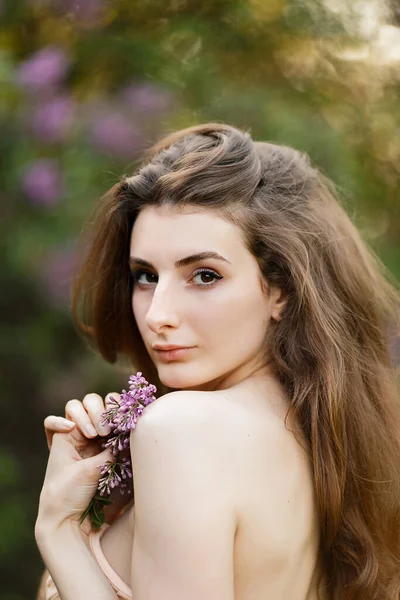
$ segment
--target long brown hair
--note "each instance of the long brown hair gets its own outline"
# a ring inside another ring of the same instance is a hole
[[[400,424],[395,366],[390,351],[392,339],[399,331],[399,294],[389,273],[363,240],[342,206],[331,182],[312,166],[307,156],[291,148],[252,140],[249,134],[227,125],[209,123],[179,131],[163,139],[149,152],[143,165],[134,176],[125,177],[111,189],[97,209],[89,250],[73,287],[73,312],[80,330],[89,335],[105,359],[111,363],[124,355],[162,391],[166,392],[145,349],[133,317],[131,303],[132,286],[128,265],[130,235],[137,214],[145,206],[171,205],[178,209],[190,204],[215,211],[240,227],[244,242],[258,262],[263,281],[277,284],[289,297],[281,318],[269,331],[265,343],[267,356],[290,399],[289,414],[301,429],[312,462],[321,533],[321,559],[332,599],[400,600]]]

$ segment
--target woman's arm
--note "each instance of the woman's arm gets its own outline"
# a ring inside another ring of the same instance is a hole
[[[50,415],[44,420],[44,425],[48,448],[51,450],[52,440],[55,433],[61,433],[70,432],[76,426],[81,434],[90,439],[94,437],[93,433],[86,430],[86,425],[91,424],[97,432],[98,436],[107,436],[108,430],[100,427],[101,415],[109,406],[110,398],[119,398],[119,394],[115,392],[107,395],[103,401],[100,395],[94,394],[87,395],[82,403],[77,400],[67,402],[65,409],[65,418],[60,416]],[[110,524],[120,515],[133,500],[126,496],[122,496],[119,489],[116,488],[111,492],[110,499],[113,503],[104,507],[105,521]],[[46,567],[41,577],[37,593],[36,600],[61,600],[54,583]],[[87,519],[80,529],[87,534],[90,529],[90,524]],[[126,452],[128,457],[130,455],[129,448]]]
[[[99,568],[97,562],[88,548],[87,540],[80,536],[87,536],[90,528],[89,518],[78,528],[78,532],[71,537],[71,531],[63,529],[68,534],[60,536],[57,527],[46,518],[46,510],[40,512],[45,515],[38,519],[35,530],[37,544],[47,567],[42,576],[37,594],[36,600],[64,600],[64,598],[101,597],[93,588],[93,583],[87,580],[87,574],[94,573],[99,577]],[[87,394],[82,402],[75,400],[68,401],[65,408],[66,419],[52,415],[45,419],[44,424],[48,447],[51,452],[54,433],[71,433],[71,439],[77,438],[81,455],[93,455],[93,449],[85,450],[85,437],[90,442],[96,435],[101,436],[107,435],[108,431],[102,427],[100,423],[102,415],[107,408],[111,398],[119,398],[119,394],[114,392],[107,395],[105,401],[97,394]],[[122,496],[118,488],[112,491],[110,498],[112,504],[104,508],[106,523],[112,523],[134,501],[132,496]],[[110,585],[100,585],[107,598],[116,598],[115,594],[110,594]],[[76,568],[76,562],[79,570],[87,564],[89,571],[84,570],[82,577],[77,577]],[[74,579],[78,583],[81,596],[74,592],[72,584]],[[90,588],[89,596],[85,592],[81,585],[82,582]],[[92,432],[86,429],[87,424],[93,426]],[[100,570],[100,580],[107,581]],[[62,499],[55,497],[53,505]],[[69,557],[72,553],[73,560],[69,565]],[[129,448],[125,454],[130,455]],[[73,524],[75,532],[76,520]],[[60,595],[56,589],[60,588]],[[83,540],[84,547],[80,544]],[[66,588],[61,591],[65,584]]]
[[[234,544],[238,521],[237,503],[239,486],[237,477],[238,433],[242,434],[242,417],[233,419],[231,403],[216,402],[214,396],[195,392],[178,391],[166,395],[147,407],[131,434],[132,465],[135,479],[135,532],[133,540],[131,564],[131,580],[132,598],[140,600],[234,600]]]
[[[117,600],[116,595],[84,540],[80,524],[81,516],[96,491],[100,474],[98,466],[113,458],[109,449],[100,453],[96,441],[85,438],[75,426],[69,433],[55,433],[53,437],[44,481],[39,501],[38,516],[35,527],[35,537],[40,552],[62,600],[87,600],[92,597],[101,600]]]
[[[87,600],[92,597],[98,600],[116,600],[117,596],[88,547],[85,543],[78,525],[68,521],[55,529],[42,522],[37,524],[35,531],[36,541],[40,552],[57,589],[61,600]]]

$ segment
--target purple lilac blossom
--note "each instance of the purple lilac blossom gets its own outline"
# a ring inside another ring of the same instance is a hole
[[[125,104],[134,109],[152,113],[165,111],[171,108],[173,104],[173,98],[171,94],[160,86],[151,82],[143,82],[141,83],[134,83],[126,87],[122,92],[121,96]]]
[[[70,62],[65,52],[60,48],[53,46],[49,46],[38,51],[29,58],[20,64],[16,72],[16,81],[20,86],[36,90],[42,89],[54,86],[61,82],[67,74]]]
[[[59,199],[62,193],[62,178],[61,171],[57,162],[52,159],[41,159],[32,163],[26,168],[22,178],[22,188],[26,194],[35,205],[48,207],[54,205]]]
[[[123,458],[120,462],[115,462],[107,461],[100,469],[101,477],[98,484],[98,490],[101,496],[110,495],[112,489],[119,486],[122,495],[126,490],[129,495],[132,491],[130,487],[128,487],[128,482],[123,480],[132,479],[132,471],[130,465],[130,458]]]
[[[122,494],[126,489],[130,493],[132,492],[122,480],[133,477],[131,463],[129,458],[119,459],[119,453],[129,448],[130,440],[130,431],[134,429],[139,418],[145,407],[156,399],[154,395],[157,389],[154,385],[148,383],[140,371],[135,375],[129,378],[129,391],[122,390],[119,401],[112,397],[109,402],[111,406],[103,415],[102,423],[110,425],[111,431],[103,445],[104,448],[109,448],[116,459],[115,461],[109,461],[101,467],[101,477],[97,486],[101,496],[108,495],[113,488],[119,486]]]
[[[38,107],[33,114],[31,124],[34,135],[40,139],[50,142],[62,141],[69,133],[72,123],[75,106],[74,100],[69,95],[58,95],[47,99],[41,104]]]
[[[91,138],[93,143],[98,149],[118,156],[122,158],[131,158],[143,148],[144,142],[140,129],[134,122],[132,118],[128,119],[124,114],[116,109],[103,110],[99,111],[92,121],[91,128]]]

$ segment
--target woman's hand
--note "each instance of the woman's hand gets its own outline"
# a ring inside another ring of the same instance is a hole
[[[54,433],[61,433],[70,432],[76,426],[81,433],[90,440],[98,436],[106,436],[110,431],[110,427],[101,425],[101,416],[110,406],[110,398],[113,397],[118,401],[120,397],[118,393],[108,393],[104,402],[100,395],[93,393],[86,395],[82,402],[78,400],[74,399],[68,401],[65,407],[65,418],[59,416],[51,415],[45,418],[44,423],[46,437],[49,450],[50,450]]]
[[[101,446],[97,439],[89,440],[75,427],[70,433],[54,433],[44,481],[40,497],[37,523],[55,530],[66,522],[73,522],[79,524],[82,515],[96,491],[100,477],[99,466],[114,458],[109,450],[101,450]]]
[[[96,491],[100,473],[96,466],[113,459],[109,451],[101,451],[102,438],[110,432],[109,427],[101,427],[101,415],[109,406],[111,396],[119,400],[119,394],[111,393],[106,396],[105,403],[99,394],[87,394],[82,402],[74,399],[67,402],[65,409],[66,418],[50,415],[44,421],[46,437],[50,453],[48,465],[40,499],[39,511],[37,524],[62,522],[66,520],[78,521]],[[112,504],[104,508],[106,522],[111,523],[133,497],[125,495],[123,497],[117,487],[111,495]],[[90,525],[86,520],[82,529],[90,529]]]

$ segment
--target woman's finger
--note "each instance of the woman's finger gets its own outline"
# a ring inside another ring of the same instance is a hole
[[[93,423],[83,403],[76,399],[71,399],[66,403],[65,408],[65,414],[66,418],[75,422],[78,428],[86,438],[92,439],[98,435],[98,432]]]
[[[54,433],[63,433],[71,431],[75,426],[74,422],[59,416],[49,415],[44,420],[44,424],[45,432],[48,448],[50,450],[52,443]]]
[[[101,436],[105,436],[109,434],[111,430],[109,426],[102,424],[103,417],[102,416],[106,409],[105,404],[102,398],[99,394],[94,393],[90,393],[85,396],[82,403],[86,410],[97,433]]]
[[[110,434],[110,428],[101,424],[102,414],[112,406],[112,399],[120,401],[120,395],[116,392],[112,392],[106,395],[104,402],[100,395],[93,393],[87,394],[84,398],[82,402],[76,399],[72,399],[68,401],[65,407],[65,411],[66,419],[60,416],[50,415],[44,420],[44,424],[47,443],[49,450],[51,447],[54,433],[61,433],[71,431],[76,425],[85,437],[92,439],[98,435],[103,436]]]

